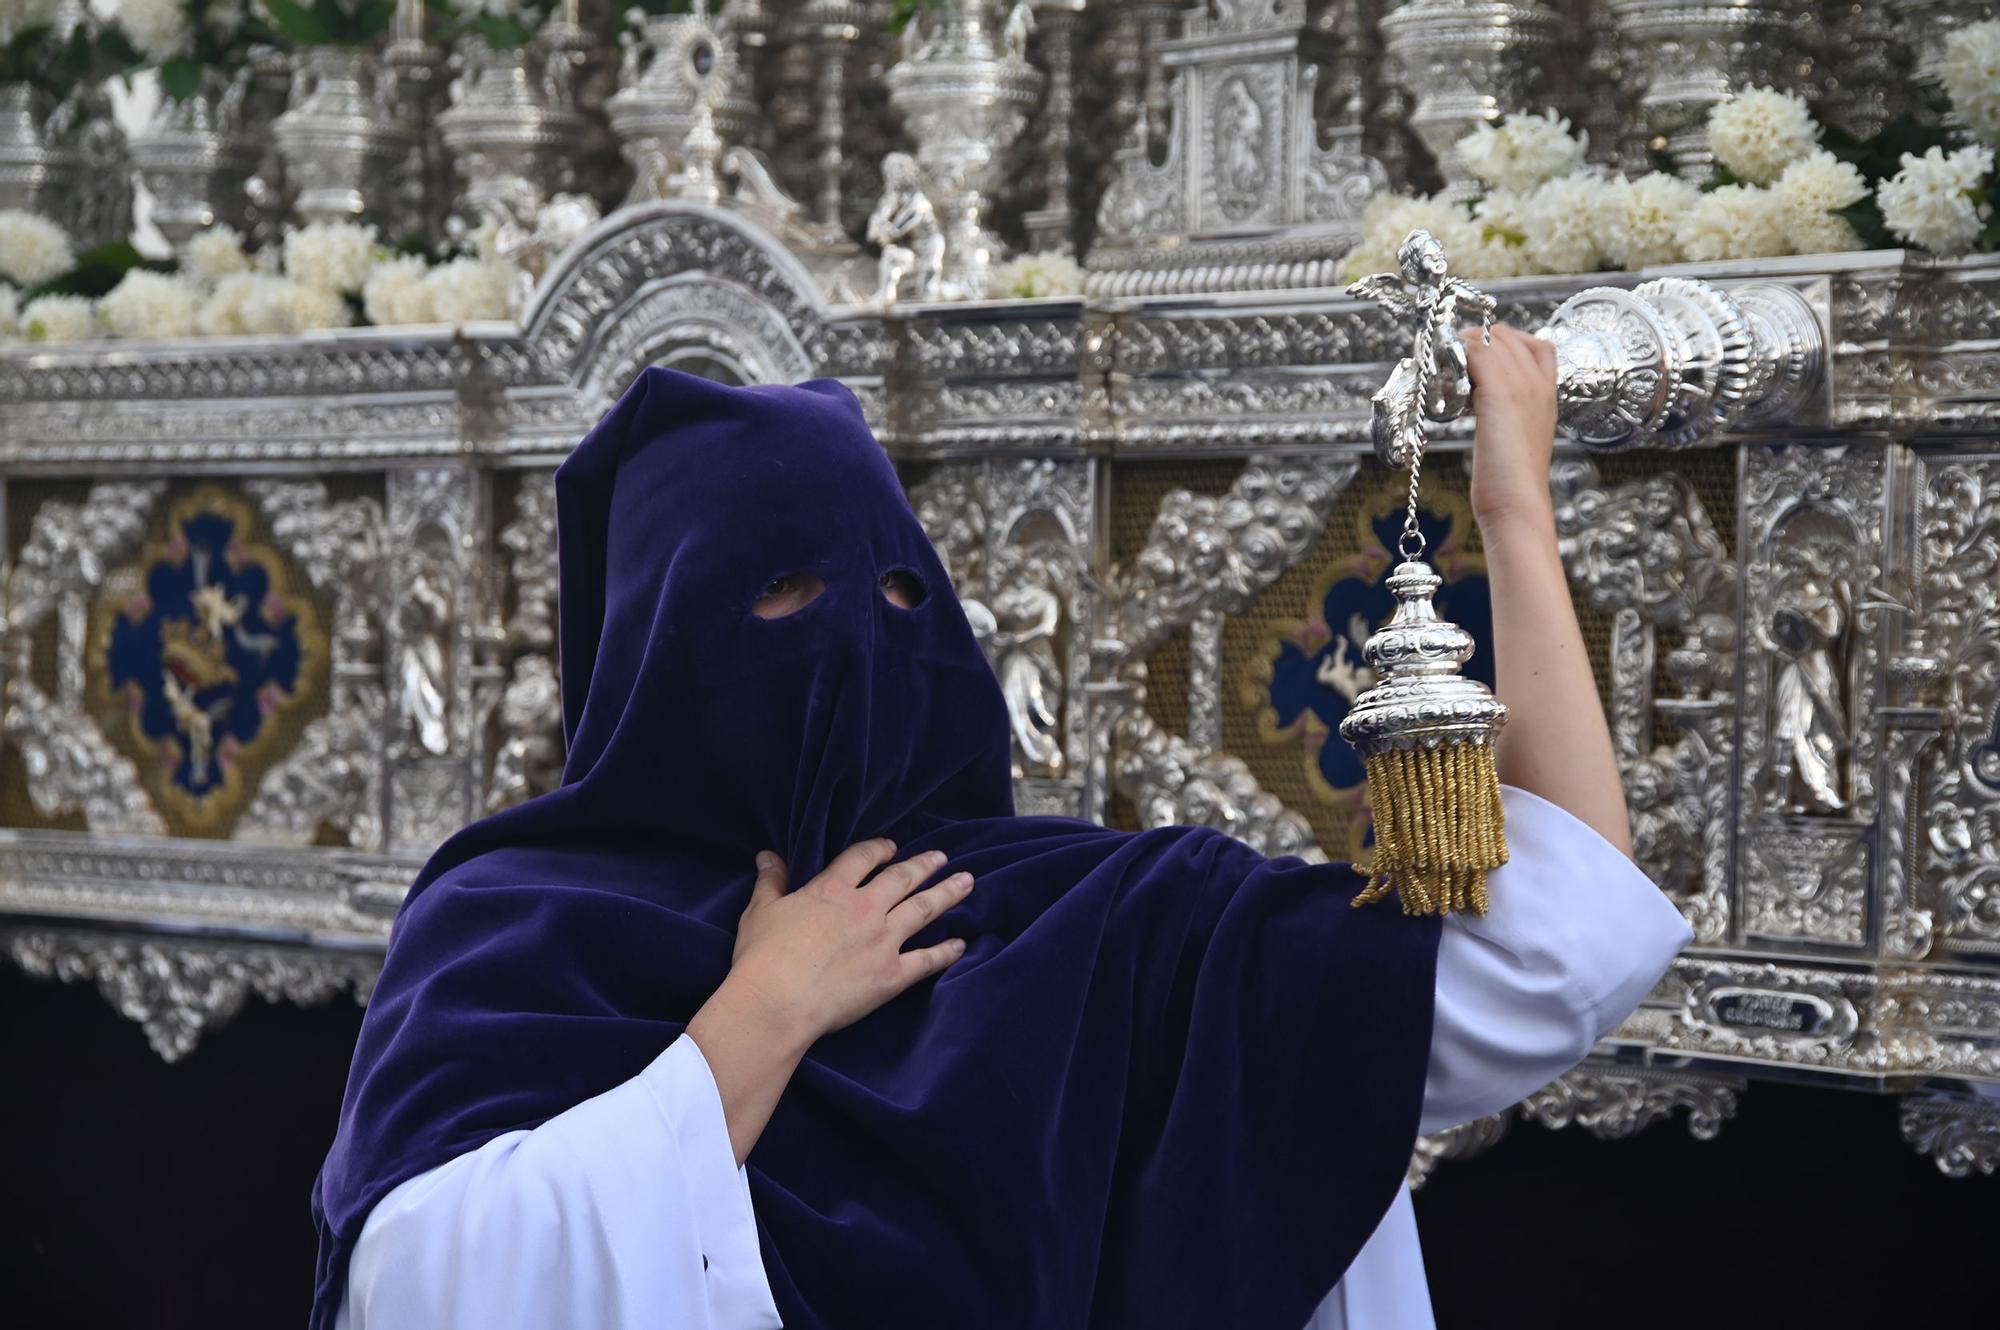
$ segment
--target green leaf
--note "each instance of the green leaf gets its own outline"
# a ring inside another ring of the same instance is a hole
[[[159,271],[173,271],[172,262],[146,261],[129,242],[121,240],[98,246],[79,255],[70,271],[24,291],[21,296],[22,303],[43,295],[77,295],[98,298],[115,288],[127,272],[136,267],[144,267]]]
[[[161,64],[160,75],[162,88],[166,95],[176,102],[183,102],[198,91],[201,83],[203,67],[199,61],[191,57],[178,57]]]
[[[481,16],[473,25],[474,30],[496,51],[514,50],[526,45],[533,38],[534,32],[518,19],[509,17]]]
[[[1901,243],[1888,230],[1879,207],[1872,195],[1851,205],[1834,211],[1836,215],[1847,221],[1860,237],[1867,248],[1874,249],[1899,247]]]
[[[313,45],[326,44],[336,41],[332,31],[315,10],[300,4],[295,0],[264,0],[273,21],[284,35],[299,43]]]

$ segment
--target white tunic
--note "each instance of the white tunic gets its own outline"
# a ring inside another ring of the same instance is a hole
[[[511,1132],[399,1185],[374,1206],[357,1241],[335,1330],[618,1330],[665,1326],[683,1330],[743,1330],[780,1325],[763,1268],[745,1169],[736,1167],[718,1091],[697,1045],[679,1038],[636,1077],[529,1130]],[[1429,1133],[1506,1108],[1576,1064],[1638,1004],[1692,934],[1670,902],[1628,859],[1572,815],[1531,793],[1503,786],[1511,860],[1491,878],[1492,908],[1485,917],[1449,916],[1438,954],[1436,1012],[1420,1129]],[[1413,1208],[1405,1188],[1305,1330],[1431,1330],[1433,1323]]]

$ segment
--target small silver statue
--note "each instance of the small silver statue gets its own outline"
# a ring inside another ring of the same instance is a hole
[[[1003,47],[1008,58],[1019,61],[1026,61],[1028,40],[1036,28],[1032,6],[1025,0],[1017,0],[1005,19],[1002,34]]]
[[[1848,803],[1843,792],[1842,765],[1849,746],[1841,664],[1849,618],[1847,589],[1824,550],[1808,546],[1803,553],[1802,566],[1785,586],[1784,603],[1773,612],[1766,636],[1780,660],[1772,686],[1773,708],[1771,774],[1774,795],[1784,812],[1796,815],[1828,815],[1844,811]]]
[[[451,687],[447,642],[454,611],[443,568],[429,559],[421,559],[413,570],[400,613],[401,642],[398,654],[399,707],[405,728],[424,752],[440,757],[450,751],[449,703]]]
[[[906,153],[892,151],[883,160],[884,191],[867,224],[866,237],[881,247],[877,299],[885,307],[897,299],[906,278],[914,278],[913,295],[921,301],[941,298],[946,241],[914,157]]]
[[[496,752],[486,811],[494,812],[549,791],[560,784],[564,761],[560,725],[561,707],[559,681],[547,656],[529,652],[518,657],[499,707],[501,731],[507,736]]]
[[[1470,306],[1488,335],[1496,306],[1492,297],[1448,273],[1444,249],[1426,229],[1412,230],[1398,250],[1399,275],[1378,272],[1348,286],[1348,294],[1384,305],[1399,325],[1415,325],[1412,354],[1399,360],[1387,382],[1373,397],[1372,433],[1378,454],[1395,466],[1407,466],[1411,457],[1421,454],[1426,420],[1443,424],[1461,415],[1470,399],[1470,380],[1466,355],[1457,333],[1460,303]]]
[[[1061,601],[1045,580],[1045,571],[1034,564],[1007,581],[989,603],[996,626],[986,641],[1005,698],[1015,742],[1015,776],[1060,776],[1064,757],[1060,740],[1060,703],[1064,677],[1056,646],[1061,622]]]

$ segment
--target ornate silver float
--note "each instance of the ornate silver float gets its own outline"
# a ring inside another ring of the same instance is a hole
[[[94,985],[176,1058],[248,1000],[365,997],[402,893],[428,849],[471,817],[540,792],[558,775],[552,467],[640,368],[663,363],[746,383],[834,374],[855,389],[981,628],[1011,711],[1019,807],[1139,826],[1200,822],[1273,853],[1352,858],[1367,827],[1352,753],[1336,735],[1377,673],[1362,645],[1394,607],[1389,574],[1408,486],[1373,463],[1373,397],[1410,341],[1397,322],[1337,286],[1366,199],[1404,181],[1371,4],[1086,5],[1076,19],[1070,125],[1024,124],[1021,156],[1067,140],[1066,170],[1001,171],[981,217],[1002,234],[1052,235],[1066,205],[1088,279],[1080,297],[868,303],[875,259],[856,243],[890,151],[905,147],[881,75],[896,53],[870,4],[734,7],[736,74],[643,103],[701,60],[632,59],[623,106],[656,192],[591,224],[587,200],[542,210],[522,243],[541,275],[515,320],[276,337],[0,345],[0,952],[31,974]],[[1959,1175],[2000,1158],[2000,486],[2000,260],[1881,251],[1487,283],[1494,316],[1556,343],[1568,433],[1551,481],[1561,546],[1604,695],[1642,863],[1694,929],[1697,943],[1587,1064],[1506,1116],[1421,1145],[1417,1171],[1490,1145],[1523,1120],[1619,1136],[1673,1116],[1706,1138],[1768,1077],[1902,1096],[1905,1137]],[[288,214],[268,162],[255,175],[253,234],[280,221],[407,207],[410,166],[434,147],[364,94],[383,66],[397,71],[399,106],[425,100],[421,48],[312,82],[279,125],[305,210]],[[1444,393],[1420,507],[1440,612],[1478,637],[1484,562],[1463,495],[1467,436]],[[203,602],[298,645],[299,670],[230,679],[214,667],[210,626],[137,595],[151,576],[188,578],[227,527],[235,551],[206,570],[266,582]],[[1609,97],[1610,83],[1680,97],[1661,35],[1598,57],[1594,89],[1559,76],[1551,95]],[[11,138],[52,108],[0,87],[0,168],[77,180],[75,122],[45,159]],[[547,40],[575,60],[578,114],[600,118],[618,61],[575,23]],[[258,705],[210,716],[164,685],[166,659]],[[736,96],[791,135],[765,164]],[[625,182],[581,155],[578,186],[616,206]],[[269,64],[248,96],[250,125],[268,124]],[[997,61],[1010,47],[999,5],[982,11]],[[1033,66],[1056,24],[1017,39]],[[915,224],[903,246],[928,265],[928,236]]]

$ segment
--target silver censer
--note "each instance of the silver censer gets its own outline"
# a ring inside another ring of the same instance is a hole
[[[1558,426],[1566,436],[1593,449],[1682,448],[1718,443],[1732,430],[1787,421],[1809,408],[1821,389],[1826,338],[1817,312],[1799,291],[1780,282],[1755,282],[1724,290],[1705,281],[1663,276],[1627,288],[1589,287],[1566,300],[1535,335],[1554,344],[1558,369]],[[1410,431],[1391,407],[1415,380],[1428,424],[1442,424],[1462,416],[1471,398],[1463,350],[1456,340],[1456,308],[1463,304],[1490,320],[1494,304],[1488,296],[1447,273],[1444,250],[1428,232],[1413,230],[1399,251],[1399,274],[1377,274],[1352,284],[1349,293],[1383,304],[1403,320],[1420,308],[1440,319],[1431,366],[1405,359],[1375,401],[1372,432],[1378,456],[1391,465],[1408,468]]]

